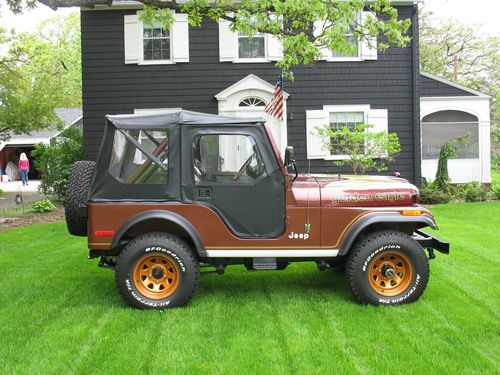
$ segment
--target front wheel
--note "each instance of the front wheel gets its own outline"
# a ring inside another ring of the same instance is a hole
[[[384,304],[390,304],[394,305],[408,303],[415,301],[421,296],[425,289],[429,278],[429,268],[427,256],[421,246],[408,235],[402,232],[386,230],[372,233],[363,238],[352,250],[347,261],[346,270],[346,275],[353,294],[360,303],[377,305]]]
[[[199,264],[189,247],[185,242],[174,236],[164,233],[147,233],[136,238],[127,244],[117,260],[115,278],[117,288],[126,303],[134,307],[145,309],[162,309],[183,306],[187,304],[194,295],[198,286],[200,277]]]

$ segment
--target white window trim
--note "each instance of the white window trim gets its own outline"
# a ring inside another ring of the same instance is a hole
[[[328,113],[328,126],[329,124],[329,118],[331,113],[355,112],[363,112],[363,122],[367,124],[368,118],[368,113],[370,109],[370,105],[357,105],[335,106],[330,106],[326,105],[328,106],[323,106],[323,110]],[[327,150],[329,154],[324,157],[324,160],[343,160],[350,159],[348,155],[341,154],[333,155],[330,154],[330,150]],[[366,133],[366,128],[364,132]]]
[[[144,60],[144,28],[161,28],[161,24],[153,24],[153,26],[147,25],[140,21],[141,27],[142,32],[140,37],[141,41],[141,50],[140,59],[137,65],[161,65],[176,64],[173,60],[173,39],[174,37],[172,27],[169,31],[170,53],[170,59],[162,60]]]
[[[268,51],[267,53],[268,45],[268,34],[264,33],[262,33],[262,37],[264,38],[264,57],[250,58],[240,58],[239,55],[239,40],[240,36],[236,33],[236,49],[235,54],[236,58],[234,59],[233,63],[258,63],[260,62],[265,63],[270,62],[272,61],[268,59]],[[249,39],[251,37],[245,36]]]

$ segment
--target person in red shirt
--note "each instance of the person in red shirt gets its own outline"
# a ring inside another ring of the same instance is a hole
[[[23,184],[23,186],[28,185],[28,173],[30,168],[29,161],[25,153],[21,153],[19,162],[18,167],[19,172],[20,170],[21,177]]]

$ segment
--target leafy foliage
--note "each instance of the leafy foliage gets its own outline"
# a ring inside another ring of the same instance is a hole
[[[479,182],[471,182],[465,185],[465,200],[468,202],[472,202],[485,201],[487,198],[489,190]]]
[[[422,186],[419,190],[422,203],[427,204],[437,204],[448,203],[452,199],[452,195],[439,189],[439,187],[434,183],[427,183],[422,185]]]
[[[55,206],[50,200],[46,199],[42,199],[34,203],[33,206],[32,206],[35,211],[39,213],[49,212],[55,209],[56,208]]]
[[[387,164],[394,160],[394,155],[401,151],[399,139],[396,133],[376,132],[372,131],[373,125],[367,124],[361,124],[352,129],[345,127],[334,131],[330,125],[325,125],[316,129],[318,134],[324,139],[323,147],[328,150],[333,151],[339,155],[344,155],[348,158],[333,161],[336,166],[343,166],[347,165],[351,167],[354,174],[363,174],[369,170],[383,171],[387,169]]]
[[[4,56],[0,56],[0,81],[2,85],[0,92],[0,140],[9,138],[11,134],[25,133],[57,124],[58,118],[53,112],[54,107],[76,107],[81,105],[81,72],[79,16],[74,13],[65,18],[57,17],[42,23],[34,33],[24,33],[20,34],[0,32],[0,48],[9,50]]]
[[[276,35],[284,46],[284,58],[276,64],[284,70],[286,76],[294,78],[290,68],[301,63],[308,63],[318,60],[321,55],[320,48],[324,47],[333,50],[348,51],[353,49],[353,45],[346,37],[346,33],[351,33],[356,40],[370,40],[378,35],[382,35],[377,47],[382,51],[393,45],[402,47],[409,43],[410,37],[407,32],[411,23],[409,19],[398,19],[398,11],[391,6],[391,0],[307,0],[220,0],[216,1],[204,0],[187,0],[182,2],[174,0],[137,0],[145,5],[139,17],[147,24],[158,23],[169,30],[173,21],[172,11],[187,13],[189,25],[200,26],[207,19],[217,21],[222,18],[230,22],[232,30],[244,32],[250,35],[260,32]],[[108,5],[109,0],[37,0],[52,8],[73,6],[90,7],[99,4]],[[19,12],[32,0],[8,0],[10,8]],[[361,22],[358,14],[366,8],[374,15]],[[315,20],[325,20],[322,30],[313,30]]]
[[[83,159],[83,134],[80,130],[73,128],[68,128],[58,137],[52,140],[51,145],[41,144],[37,144],[31,154],[35,159],[35,167],[41,171],[41,178],[40,189],[44,194],[55,195],[60,199],[64,197],[69,174],[75,161]]]
[[[467,133],[466,135],[459,137],[452,138],[446,141],[443,145],[440,150],[437,169],[435,182],[438,188],[442,190],[446,190],[451,181],[449,177],[448,168],[448,161],[449,159],[457,156],[461,148],[459,147],[469,142],[467,140],[471,133]]]

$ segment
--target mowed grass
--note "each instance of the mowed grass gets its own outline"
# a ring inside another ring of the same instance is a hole
[[[0,233],[0,374],[184,374],[219,373],[242,374],[309,374],[313,373],[342,374],[475,374],[499,373],[500,343],[499,264],[500,202],[439,205],[433,209],[441,229],[438,235],[451,242],[451,256],[440,255],[431,264],[431,277],[427,290],[418,302],[400,307],[382,307],[360,306],[354,300],[343,277],[331,271],[318,272],[314,264],[293,264],[285,271],[249,272],[238,266],[228,268],[224,276],[211,274],[202,277],[199,291],[188,307],[161,312],[135,310],[125,306],[115,290],[113,271],[97,268],[97,260],[87,260],[86,239],[68,236],[63,223],[37,225]]]

